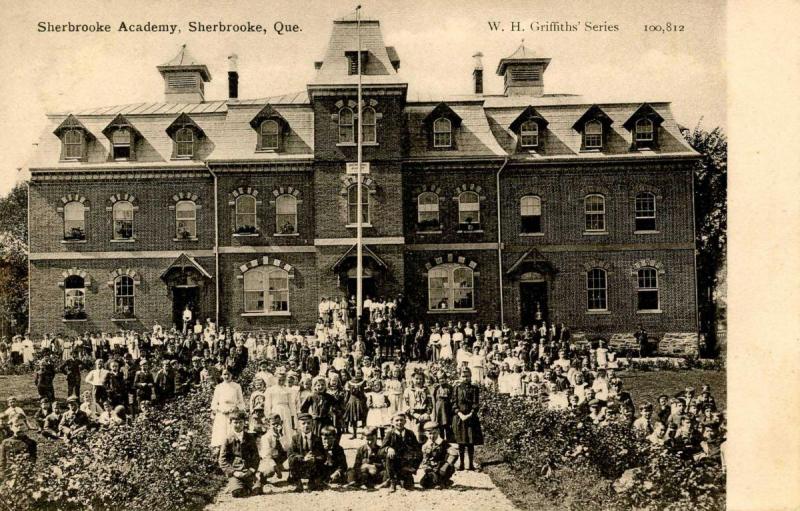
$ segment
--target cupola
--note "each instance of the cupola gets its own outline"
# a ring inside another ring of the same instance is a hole
[[[525,47],[523,42],[513,54],[500,60],[496,73],[504,78],[504,96],[533,96],[538,97],[543,95],[543,75],[551,59],[536,56],[531,50]]]
[[[204,99],[204,82],[211,82],[211,76],[207,67],[199,62],[189,51],[184,43],[176,56],[168,62],[156,67],[164,79],[165,87],[165,101],[171,103],[202,103]]]

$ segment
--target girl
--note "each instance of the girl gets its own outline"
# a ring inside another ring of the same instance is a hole
[[[442,373],[437,376],[433,376],[434,383],[433,390],[433,415],[432,420],[438,423],[440,436],[448,442],[452,441],[452,433],[451,426],[453,418],[453,407],[452,402],[453,390],[445,375]]]
[[[347,403],[345,407],[344,416],[345,425],[352,426],[352,434],[351,439],[356,439],[356,432],[359,420],[364,425],[367,413],[367,403],[365,391],[366,382],[363,378],[363,373],[360,369],[356,369],[354,378],[345,384],[345,388],[348,393]]]
[[[456,414],[453,418],[454,441],[459,444],[459,470],[464,470],[465,450],[468,458],[468,470],[475,471],[474,460],[474,445],[483,445],[483,436],[478,416],[479,400],[479,388],[471,383],[471,372],[467,367],[461,370],[460,380],[455,389],[455,398],[454,402]]]
[[[213,425],[211,439],[211,447],[221,447],[229,435],[229,414],[238,409],[243,411],[246,405],[243,396],[241,386],[233,380],[232,374],[227,368],[222,371],[222,377],[223,381],[216,386],[214,392],[211,404],[211,410],[213,414]]]
[[[258,407],[263,409],[265,404],[265,397],[264,392],[266,389],[266,385],[263,379],[259,378],[255,378],[252,385],[253,389],[250,396],[249,403],[249,408],[251,412]]]
[[[386,393],[389,400],[389,409],[387,413],[389,418],[393,417],[394,414],[402,410],[402,398],[404,390],[404,385],[402,381],[402,370],[398,365],[392,368],[390,380],[389,378],[385,383]]]
[[[432,400],[427,388],[425,386],[425,376],[419,367],[414,373],[412,379],[412,386],[406,389],[403,396],[404,406],[405,414],[411,419],[414,429],[418,441],[422,435],[424,423],[429,420],[432,412]]]
[[[295,402],[292,398],[291,390],[286,386],[287,377],[285,369],[281,368],[277,370],[276,379],[276,384],[268,388],[265,393],[265,399],[264,408],[265,416],[271,417],[277,414],[281,416],[283,426],[282,431],[282,439],[285,445],[289,445],[295,430],[293,425],[296,415]]]
[[[389,423],[391,419],[390,408],[390,402],[387,395],[383,390],[383,385],[381,379],[375,379],[372,383],[372,391],[367,394],[367,402],[368,410],[366,422],[366,429],[378,428],[379,438],[383,440],[384,434],[384,426]]]
[[[295,406],[298,410],[307,397],[313,394],[312,387],[313,378],[309,375],[310,376],[305,376],[300,380],[298,393],[296,397]]]

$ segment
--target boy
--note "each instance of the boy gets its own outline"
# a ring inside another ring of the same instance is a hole
[[[294,435],[288,453],[288,457],[290,476],[296,483],[294,491],[300,493],[304,491],[302,481],[304,477],[309,479],[308,487],[310,491],[321,489],[321,466],[326,456],[320,437],[314,433],[314,422],[312,416],[308,413],[301,413],[297,416],[301,427]]]
[[[10,457],[18,457],[24,454],[26,460],[31,463],[35,463],[37,456],[37,443],[32,439],[27,436],[27,425],[24,416],[16,416],[10,420],[10,428],[12,436],[3,440],[0,444],[0,472],[4,472],[8,466]]]
[[[337,431],[331,426],[325,426],[321,432],[322,444],[324,449],[325,457],[321,465],[321,477],[323,484],[329,483],[340,485],[346,483],[347,475],[347,460],[343,449],[337,442]]]
[[[422,457],[421,468],[423,472],[420,484],[425,490],[436,487],[443,489],[452,485],[451,477],[455,471],[454,463],[458,456],[458,451],[453,449],[440,435],[437,422],[430,421],[423,425],[427,440],[422,447]]]
[[[653,431],[653,427],[650,422],[652,416],[653,408],[651,404],[647,403],[640,406],[640,417],[635,420],[633,424],[633,428],[635,432],[643,436],[649,436]]]
[[[281,440],[283,435],[283,423],[280,414],[274,414],[269,421],[269,427],[260,440],[259,445],[259,453],[261,460],[258,469],[258,477],[260,482],[264,484],[263,493],[272,493],[265,488],[267,479],[273,476],[280,479],[284,470],[283,464],[287,459],[287,454]]]
[[[89,423],[88,417],[83,411],[79,409],[80,404],[78,396],[70,396],[67,400],[68,409],[61,417],[59,425],[59,431],[62,437],[66,440],[83,431],[88,427]]]
[[[378,428],[372,427],[365,432],[366,443],[358,448],[353,466],[349,473],[350,486],[365,486],[370,489],[376,484],[382,483],[385,470],[384,460],[377,442]]]
[[[319,376],[313,380],[312,388],[313,394],[305,399],[300,408],[300,412],[310,414],[313,421],[313,429],[316,435],[319,436],[323,427],[334,425],[336,401],[326,391],[327,387],[327,383],[324,377]]]
[[[41,435],[47,438],[54,439],[59,439],[59,426],[61,419],[60,406],[58,402],[54,401],[51,406],[51,413],[46,416],[42,426]]]
[[[387,433],[382,445],[381,451],[385,458],[386,472],[386,480],[378,488],[389,486],[391,492],[396,491],[398,483],[402,483],[403,487],[407,489],[413,489],[414,482],[413,477],[422,459],[422,453],[419,442],[413,432],[405,428],[406,420],[406,415],[398,411],[392,419],[392,427]]]
[[[259,457],[256,436],[245,431],[245,425],[247,421],[247,414],[239,409],[232,414],[230,420],[233,431],[221,446],[218,461],[220,467],[228,478],[228,489],[234,498],[239,498],[258,493],[260,489],[255,483],[255,474],[259,464]]]

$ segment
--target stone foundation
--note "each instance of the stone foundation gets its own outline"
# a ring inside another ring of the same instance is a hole
[[[700,339],[698,333],[666,333],[659,342],[658,347],[658,353],[668,355],[698,356],[699,348]]]

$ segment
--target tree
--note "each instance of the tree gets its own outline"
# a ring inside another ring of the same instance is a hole
[[[720,315],[720,306],[719,285],[724,276],[724,269],[726,258],[727,232],[727,138],[721,128],[717,127],[710,131],[703,130],[699,124],[692,130],[685,130],[684,136],[689,144],[702,156],[694,172],[694,188],[697,264],[697,273],[700,321],[700,329],[707,334],[708,344],[711,348],[716,346],[716,333],[720,320],[725,320]]]
[[[17,330],[24,329],[28,321],[28,252],[27,239],[28,235],[27,212],[28,191],[26,183],[18,183],[9,193],[6,197],[0,198],[0,331],[8,334],[10,326],[16,325]]]

